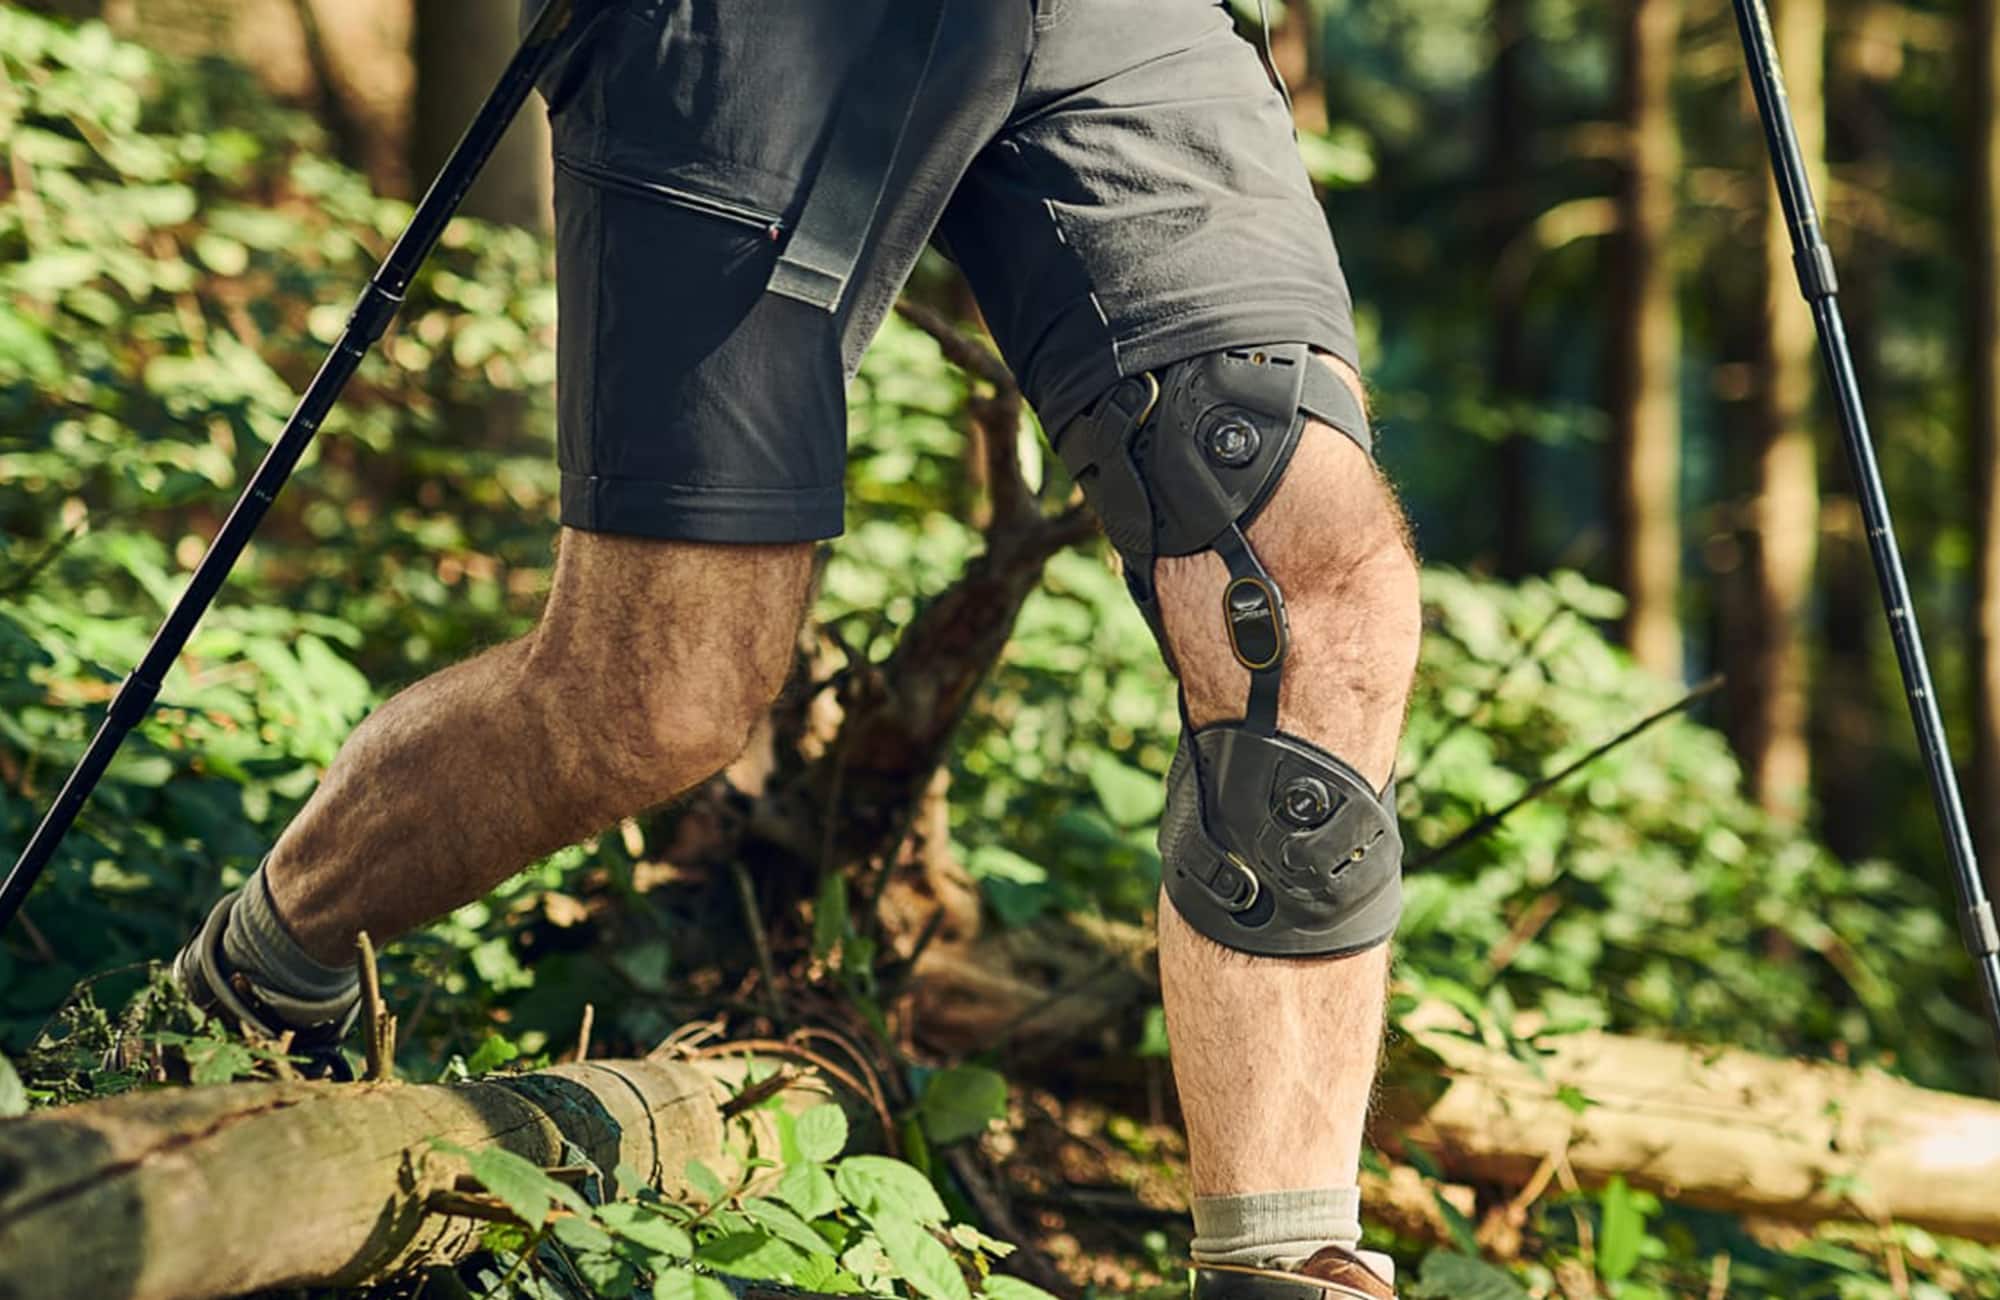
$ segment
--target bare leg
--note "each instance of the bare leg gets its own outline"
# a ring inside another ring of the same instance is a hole
[[[279,840],[265,868],[273,902],[303,950],[330,966],[350,961],[357,931],[384,941],[469,902],[541,856],[673,796],[731,761],[786,677],[810,573],[808,545],[744,546],[665,542],[564,530],[548,606],[533,632],[425,679],[390,699],[349,736],[313,797]]]
[[[1388,959],[1387,946],[1340,959],[1274,959],[1229,951],[1191,929],[1162,894],[1158,947],[1173,1066],[1189,1135],[1193,1191],[1200,1196],[1351,1186],[1357,1181],[1363,1126],[1380,1048]],[[1279,706],[1279,727],[1342,757],[1380,789],[1392,770],[1420,632],[1416,571],[1399,510],[1369,460],[1349,439],[1324,426],[1310,425],[1276,493],[1249,530],[1250,541],[1285,595],[1292,635]],[[1159,572],[1167,628],[1195,726],[1242,716],[1249,678],[1228,651],[1218,611],[1227,576],[1219,557],[1206,554],[1162,561]],[[1359,382],[1345,366],[1321,357],[1357,390]]]

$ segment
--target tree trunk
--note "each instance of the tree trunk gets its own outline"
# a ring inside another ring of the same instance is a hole
[[[455,1191],[466,1162],[431,1150],[432,1138],[474,1149],[497,1145],[547,1168],[577,1165],[579,1154],[607,1173],[623,1162],[671,1195],[686,1195],[685,1164],[699,1158],[727,1181],[736,1174],[721,1107],[745,1070],[741,1058],[689,1062],[658,1060],[589,1062],[462,1085],[266,1083],[135,1092],[0,1123],[0,1292],[14,1300],[158,1300],[235,1295],[277,1287],[355,1286],[431,1263],[449,1262],[477,1249],[483,1221],[434,1208],[438,1195]],[[768,1112],[751,1110],[737,1122],[755,1125],[760,1149],[776,1150]],[[801,1085],[801,1101],[825,1097],[823,1084]]]
[[[1972,669],[1974,676],[1974,764],[1972,785],[1966,801],[1990,891],[2000,895],[2000,225],[2000,91],[2000,0],[1973,0],[1971,11],[1974,101],[1971,124],[1975,159],[1973,204],[1974,325],[1971,356],[1975,511],[1975,585]]]
[[[1611,496],[1616,578],[1629,603],[1621,628],[1624,641],[1642,667],[1673,680],[1682,677],[1682,636],[1678,611],[1681,540],[1679,513],[1680,446],[1678,380],[1679,321],[1670,249],[1680,148],[1670,99],[1679,23],[1679,0],[1626,0],[1621,48],[1622,118],[1626,134],[1625,166],[1619,195],[1620,233],[1615,243],[1614,284],[1617,306],[1612,329],[1611,390],[1613,453]]]
[[[424,185],[434,176],[518,46],[518,4],[503,0],[424,0],[415,7],[414,46],[417,73],[411,151],[413,172]],[[470,216],[546,232],[553,226],[553,181],[548,120],[539,99],[531,99],[498,145],[460,209]]]
[[[1724,643],[1740,651],[1741,660],[1728,666],[1734,689],[1736,736],[1753,796],[1765,810],[1794,826],[1804,818],[1809,787],[1807,619],[1816,558],[1820,510],[1816,447],[1809,420],[1816,375],[1815,336],[1810,310],[1798,290],[1788,231],[1773,183],[1765,180],[1763,313],[1756,412],[1756,456],[1750,514],[1749,578],[1752,589],[1743,626]],[[1825,0],[1781,0],[1772,8],[1772,23],[1804,159],[1817,194],[1824,195],[1823,63],[1825,47]]]
[[[1505,264],[1507,252],[1527,225],[1526,144],[1533,115],[1527,88],[1528,18],[1526,0],[1494,0],[1492,11],[1493,62],[1489,92],[1487,159],[1489,212],[1488,265],[1496,270]],[[1534,512],[1531,440],[1517,428],[1505,430],[1497,446],[1498,496],[1497,545],[1499,573],[1508,578],[1522,578],[1531,571]],[[1528,395],[1529,344],[1525,318],[1526,276],[1489,275],[1492,320],[1491,387],[1495,400],[1511,408],[1519,405]]]

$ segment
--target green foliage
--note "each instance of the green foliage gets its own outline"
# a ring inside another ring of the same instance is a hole
[[[991,1274],[989,1265],[1012,1249],[965,1224],[953,1224],[929,1179],[907,1164],[874,1154],[840,1156],[847,1128],[839,1107],[825,1103],[794,1115],[774,1096],[755,1108],[775,1124],[784,1150],[774,1179],[769,1159],[738,1159],[744,1173],[731,1185],[698,1160],[685,1171],[693,1196],[683,1201],[665,1197],[629,1168],[615,1170],[616,1198],[595,1200],[513,1153],[491,1147],[474,1152],[440,1141],[432,1149],[467,1161],[470,1174],[517,1220],[488,1235],[496,1263],[478,1270],[484,1297],[592,1295],[617,1300],[650,1285],[654,1296],[718,1297],[719,1278],[778,1283],[821,1292],[920,1297],[924,1300],[973,1300],[975,1280],[985,1300],[1049,1300],[1036,1288]]]
[[[306,117],[274,107],[239,69],[164,61],[90,23],[75,29],[0,6],[0,134],[12,159],[12,183],[0,191],[0,844],[20,844],[188,575],[227,503],[266,449],[408,208],[371,195],[358,177],[326,161],[320,132]],[[214,895],[253,865],[385,681],[421,674],[522,625],[545,586],[555,478],[547,435],[553,299],[545,246],[528,233],[454,221],[390,335],[361,370],[141,726],[86,808],[30,906],[55,960],[0,949],[0,1034],[14,1047],[81,975],[170,952]],[[479,936],[430,957],[446,1002],[480,961]],[[478,405],[523,413],[477,433],[452,413]]]

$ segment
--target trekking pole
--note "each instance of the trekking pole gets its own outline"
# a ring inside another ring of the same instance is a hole
[[[1980,874],[1898,546],[1837,299],[1837,282],[1830,250],[1823,237],[1783,83],[1764,0],[1732,0],[1793,250],[1800,288],[1813,313],[1819,347],[1835,400],[1843,441],[1857,489],[1875,569],[1906,694],[1959,897],[1961,930],[1981,980],[1989,1022],[2000,1045],[2000,931]]]
[[[346,325],[198,565],[188,587],[156,633],[140,663],[123,682],[90,743],[0,888],[0,932],[10,923],[122,743],[152,705],[167,674],[297,462],[360,363],[401,306],[407,288],[551,58],[575,10],[577,0],[547,0],[517,50],[360,297]]]

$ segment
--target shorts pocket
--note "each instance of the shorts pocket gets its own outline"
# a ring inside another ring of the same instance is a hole
[[[647,178],[558,152],[554,160],[558,167],[580,180],[642,198],[650,198],[758,231],[774,242],[781,238],[786,224],[783,215],[762,206],[704,192],[690,187]]]

